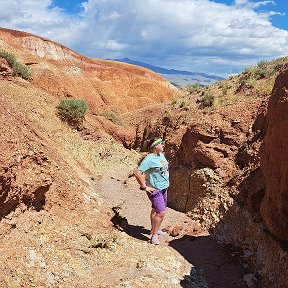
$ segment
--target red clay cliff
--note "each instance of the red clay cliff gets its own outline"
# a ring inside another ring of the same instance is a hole
[[[261,214],[269,230],[281,240],[288,240],[288,163],[288,89],[288,69],[281,73],[276,80],[272,95],[268,103],[267,122],[267,129],[263,144],[260,149],[261,163],[261,168],[264,174],[266,182],[266,192],[261,204]]]

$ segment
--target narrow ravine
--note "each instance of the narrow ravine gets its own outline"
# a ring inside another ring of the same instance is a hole
[[[179,287],[202,287],[219,288],[248,287],[246,279],[250,272],[242,266],[224,246],[217,242],[215,238],[206,231],[197,229],[192,228],[198,226],[185,214],[168,208],[162,227],[169,228],[169,234],[161,238],[161,245],[165,245],[182,256],[185,269],[185,271],[190,271],[181,282]],[[150,224],[149,221],[150,203],[144,192],[138,189],[138,185],[134,177],[129,177],[131,170],[123,165],[104,174],[96,185],[96,189],[109,207],[115,207],[127,221],[124,225],[124,231],[131,237],[138,239],[139,243],[149,241]]]

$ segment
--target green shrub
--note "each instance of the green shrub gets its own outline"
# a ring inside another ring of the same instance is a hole
[[[13,66],[17,61],[13,54],[6,52],[8,51],[0,50],[0,57],[5,58],[10,66],[13,67]]]
[[[119,115],[118,115],[115,113],[111,111],[107,111],[103,113],[103,115],[104,117],[112,122],[117,125],[122,126],[125,124],[120,118]]]
[[[227,96],[227,93],[228,91],[231,87],[230,86],[227,82],[223,82],[221,85],[222,92],[223,96]]]
[[[244,79],[240,80],[240,87],[250,88],[254,88],[256,84],[257,80],[254,78],[249,78],[246,80]]]
[[[16,74],[20,74],[23,78],[27,80],[31,78],[31,73],[29,69],[26,65],[25,65],[20,64],[22,63],[16,62],[13,67],[13,69]]]
[[[177,99],[176,98],[172,98],[171,103],[170,103],[173,108],[176,107],[177,103]]]
[[[180,104],[179,107],[179,108],[184,110],[188,110],[188,106],[189,106],[187,101],[183,99]]]
[[[200,106],[203,108],[208,107],[212,107],[214,103],[214,96],[210,91],[206,91],[202,96],[202,97],[200,101]]]
[[[22,78],[26,79],[26,80],[31,78],[31,73],[29,69],[26,65],[22,64],[16,60],[15,56],[8,52],[3,50],[0,50],[0,57],[5,58],[13,70],[13,72],[17,75],[21,75],[22,77]]]
[[[191,94],[195,92],[199,92],[201,89],[201,84],[198,82],[193,83],[195,84],[190,84],[185,86],[184,90],[190,93]]]
[[[263,79],[268,77],[270,73],[269,72],[268,67],[268,63],[269,62],[261,60],[263,61],[258,62],[255,68],[254,69],[254,76],[257,80],[259,79]]]
[[[275,73],[279,72],[283,66],[284,65],[288,63],[288,58],[286,57],[281,57],[276,59],[271,62],[272,68],[273,71],[271,72]]]
[[[58,115],[60,116],[62,120],[68,123],[75,128],[80,128],[83,124],[84,117],[88,109],[87,105],[86,105],[85,101],[78,99],[61,99],[57,107],[58,111]]]
[[[270,68],[269,67],[269,62],[262,60],[257,63],[257,65],[245,69],[243,74],[241,78],[245,78],[247,80],[258,80],[266,78],[270,76],[272,72]]]

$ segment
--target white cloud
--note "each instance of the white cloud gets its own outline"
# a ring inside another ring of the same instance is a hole
[[[122,44],[114,40],[108,40],[104,42],[99,42],[99,41],[91,43],[92,46],[97,47],[101,49],[116,51],[123,50],[123,49],[128,47],[126,46],[128,45]]]
[[[239,70],[248,62],[252,63],[260,59],[277,57],[286,53],[288,32],[272,26],[269,17],[276,12],[271,11],[261,12],[256,12],[255,8],[269,4],[276,4],[272,1],[262,1],[254,2],[246,0],[236,0],[232,7],[206,0],[148,0],[144,1],[130,0],[123,1],[117,0],[88,0],[81,4],[82,9],[79,15],[69,15],[57,7],[52,8],[52,0],[35,1],[31,0],[10,0],[9,2],[0,0],[0,25],[5,27],[28,31],[62,43],[76,50],[85,55],[102,58],[115,58],[128,57],[132,59],[170,68],[194,70],[208,72],[217,70],[222,73],[224,69]]]
[[[245,6],[249,9],[253,9],[257,8],[261,6],[271,5],[275,5],[277,4],[273,1],[264,1],[254,2],[247,0],[236,0],[234,2],[236,7],[237,6]]]
[[[236,6],[239,6],[247,4],[249,1],[247,0],[236,0],[234,1]]]
[[[51,8],[52,0],[43,0],[39,1],[29,0],[23,0],[19,1],[15,0],[7,1],[0,0],[0,26],[3,27],[30,32],[45,37],[55,40],[61,40],[66,37],[70,37],[73,24],[73,19],[67,15],[59,7]],[[61,38],[57,36],[62,35]]]

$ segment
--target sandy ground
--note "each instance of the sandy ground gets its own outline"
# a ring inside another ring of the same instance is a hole
[[[182,287],[202,287],[221,288],[248,287],[242,277],[251,272],[248,271],[229,254],[228,250],[216,241],[206,230],[195,237],[182,235],[178,237],[166,236],[162,236],[160,245],[165,245],[181,254],[186,267],[190,267],[190,276],[194,274],[196,269],[198,276],[198,286],[195,286],[190,280],[182,283]],[[121,214],[125,216],[128,222],[128,227],[125,232],[140,241],[149,241],[150,224],[149,215],[151,206],[145,192],[139,190],[139,186],[134,177],[127,178],[131,170],[125,166],[121,166],[103,175],[102,179],[96,184],[96,188],[108,206],[120,208]],[[191,219],[183,213],[168,208],[166,214],[162,227],[181,225],[188,226],[193,223]],[[199,279],[199,275],[204,278]]]

